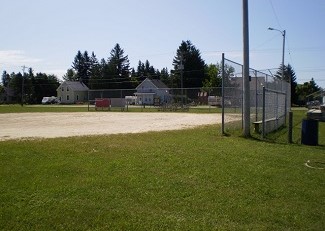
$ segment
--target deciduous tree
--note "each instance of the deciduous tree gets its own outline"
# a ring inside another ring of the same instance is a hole
[[[306,82],[302,84],[298,84],[296,90],[298,104],[303,105],[307,103],[307,101],[311,101],[314,100],[313,96],[312,94],[322,89],[316,84],[316,83],[313,78],[308,82]]]

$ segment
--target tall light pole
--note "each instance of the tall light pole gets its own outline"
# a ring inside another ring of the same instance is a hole
[[[291,76],[288,76],[288,78],[289,88],[286,89],[287,93],[285,105],[285,124],[286,122],[286,117],[288,109],[291,110]],[[282,61],[282,81],[284,81],[284,62],[285,48],[285,44],[286,30],[281,30],[269,27],[268,29],[277,31],[281,33],[283,37]]]
[[[285,46],[285,42],[286,30],[283,30],[283,31],[273,28],[269,27],[268,29],[270,30],[274,30],[280,32],[282,34],[283,38],[283,43],[282,58],[282,80],[284,80],[284,62]],[[288,80],[289,82],[291,81],[289,80]]]
[[[249,72],[249,23],[248,18],[249,20],[248,9],[248,0],[244,0],[242,1],[243,9],[243,120],[243,136],[245,137],[249,137],[250,135],[250,93]]]

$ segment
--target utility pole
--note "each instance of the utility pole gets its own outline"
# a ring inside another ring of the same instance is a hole
[[[243,120],[244,118],[243,125],[243,136],[245,137],[249,137],[250,135],[250,94],[249,73],[249,33],[248,12],[248,0],[243,0],[243,103]]]
[[[21,97],[21,105],[23,108],[24,102],[24,85],[25,73],[25,69],[28,68],[24,65],[25,66],[22,66],[23,73],[22,74],[22,82]]]
[[[285,44],[286,30],[283,30],[282,37],[283,35],[283,45],[282,49],[283,47],[282,54],[282,79],[284,82],[284,70],[285,72],[284,67],[284,62],[285,48]],[[290,82],[290,79],[287,81]]]
[[[286,34],[286,30],[281,30],[270,27],[267,29],[272,30],[274,30],[280,32],[283,37],[282,55],[282,64],[281,62],[282,68],[282,74],[281,79],[282,77],[282,82],[286,80],[284,78],[285,68],[284,62],[285,54],[285,44]],[[285,108],[285,122],[286,124],[287,111],[288,113],[291,109],[291,78],[289,75],[288,81],[288,85],[290,86],[284,86],[286,87],[285,91],[287,92],[287,96]],[[281,90],[283,90],[282,88]]]

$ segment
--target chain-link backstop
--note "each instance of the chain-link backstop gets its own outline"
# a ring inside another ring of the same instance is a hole
[[[273,131],[286,124],[286,116],[290,108],[290,84],[285,81],[268,74],[252,69],[250,69],[250,112],[252,124],[255,131],[262,134],[264,136]],[[241,129],[243,126],[243,65],[227,59],[223,55],[222,66],[223,77],[222,92],[223,109],[222,112],[223,117],[222,130],[223,134],[235,129]],[[234,123],[227,123],[234,114],[241,114],[241,121]]]

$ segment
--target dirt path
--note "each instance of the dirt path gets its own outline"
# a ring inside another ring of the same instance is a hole
[[[101,134],[136,133],[152,131],[174,130],[188,128],[203,125],[221,123],[221,114],[204,114],[182,113],[146,113],[92,112],[74,112],[72,113],[18,113],[0,114],[0,141],[11,139],[34,138],[47,138],[77,136]]]

